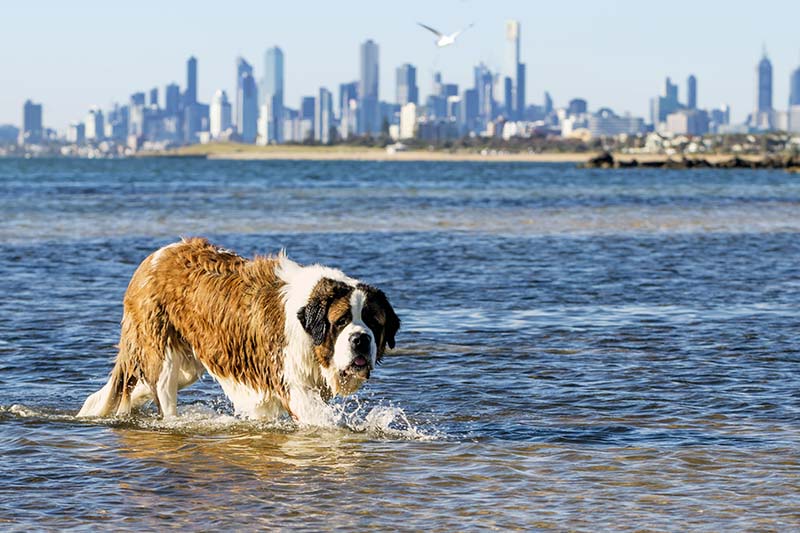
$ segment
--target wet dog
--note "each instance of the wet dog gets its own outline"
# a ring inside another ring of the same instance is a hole
[[[335,395],[347,395],[359,390],[388,348],[393,348],[400,321],[384,293],[337,270],[318,265],[302,266],[284,256],[246,258],[215,246],[204,239],[193,238],[169,245],[148,256],[136,270],[126,290],[118,356],[106,386],[89,396],[77,416],[125,415],[152,399],[163,417],[176,415],[178,391],[196,381],[206,371],[217,380],[239,415],[252,418],[275,418],[286,412],[300,422],[312,420],[317,409]]]

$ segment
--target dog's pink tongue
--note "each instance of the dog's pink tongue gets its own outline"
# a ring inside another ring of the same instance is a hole
[[[358,356],[353,360],[353,364],[357,366],[366,366],[367,364],[367,360],[362,356]]]

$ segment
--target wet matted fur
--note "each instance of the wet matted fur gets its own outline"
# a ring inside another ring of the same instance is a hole
[[[88,397],[77,416],[124,415],[152,399],[163,416],[175,416],[178,391],[196,381],[206,370],[219,382],[238,414],[253,418],[274,417],[287,412],[299,421],[312,420],[321,403],[336,395],[347,395],[359,389],[389,347],[393,348],[400,321],[384,293],[334,269],[318,265],[301,266],[283,255],[247,259],[196,237],[163,247],[145,259],[134,273],[125,295],[118,356],[105,387]]]

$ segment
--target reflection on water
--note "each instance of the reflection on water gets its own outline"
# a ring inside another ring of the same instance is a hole
[[[465,530],[472,529],[795,531],[800,525],[800,388],[797,303],[800,298],[800,181],[782,172],[662,171],[582,172],[565,165],[162,161],[0,161],[0,430],[0,529],[102,528],[115,530],[304,528],[309,529]],[[260,423],[238,420],[215,382],[207,377],[181,393],[179,419],[161,422],[149,411],[126,419],[80,420],[73,418],[83,399],[103,383],[117,339],[123,292],[138,261],[179,234],[210,234],[218,243],[248,255],[286,248],[295,260],[331,264],[385,289],[404,320],[397,346],[358,397],[334,403],[337,425],[324,428],[298,427],[288,420]]]

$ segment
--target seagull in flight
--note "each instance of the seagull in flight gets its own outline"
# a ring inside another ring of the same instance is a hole
[[[418,22],[418,25],[428,30],[433,33],[436,37],[436,45],[441,48],[455,43],[456,39],[460,34],[473,26],[473,24],[471,24],[465,28],[464,28],[449,35],[446,35],[431,27],[424,24]]]

